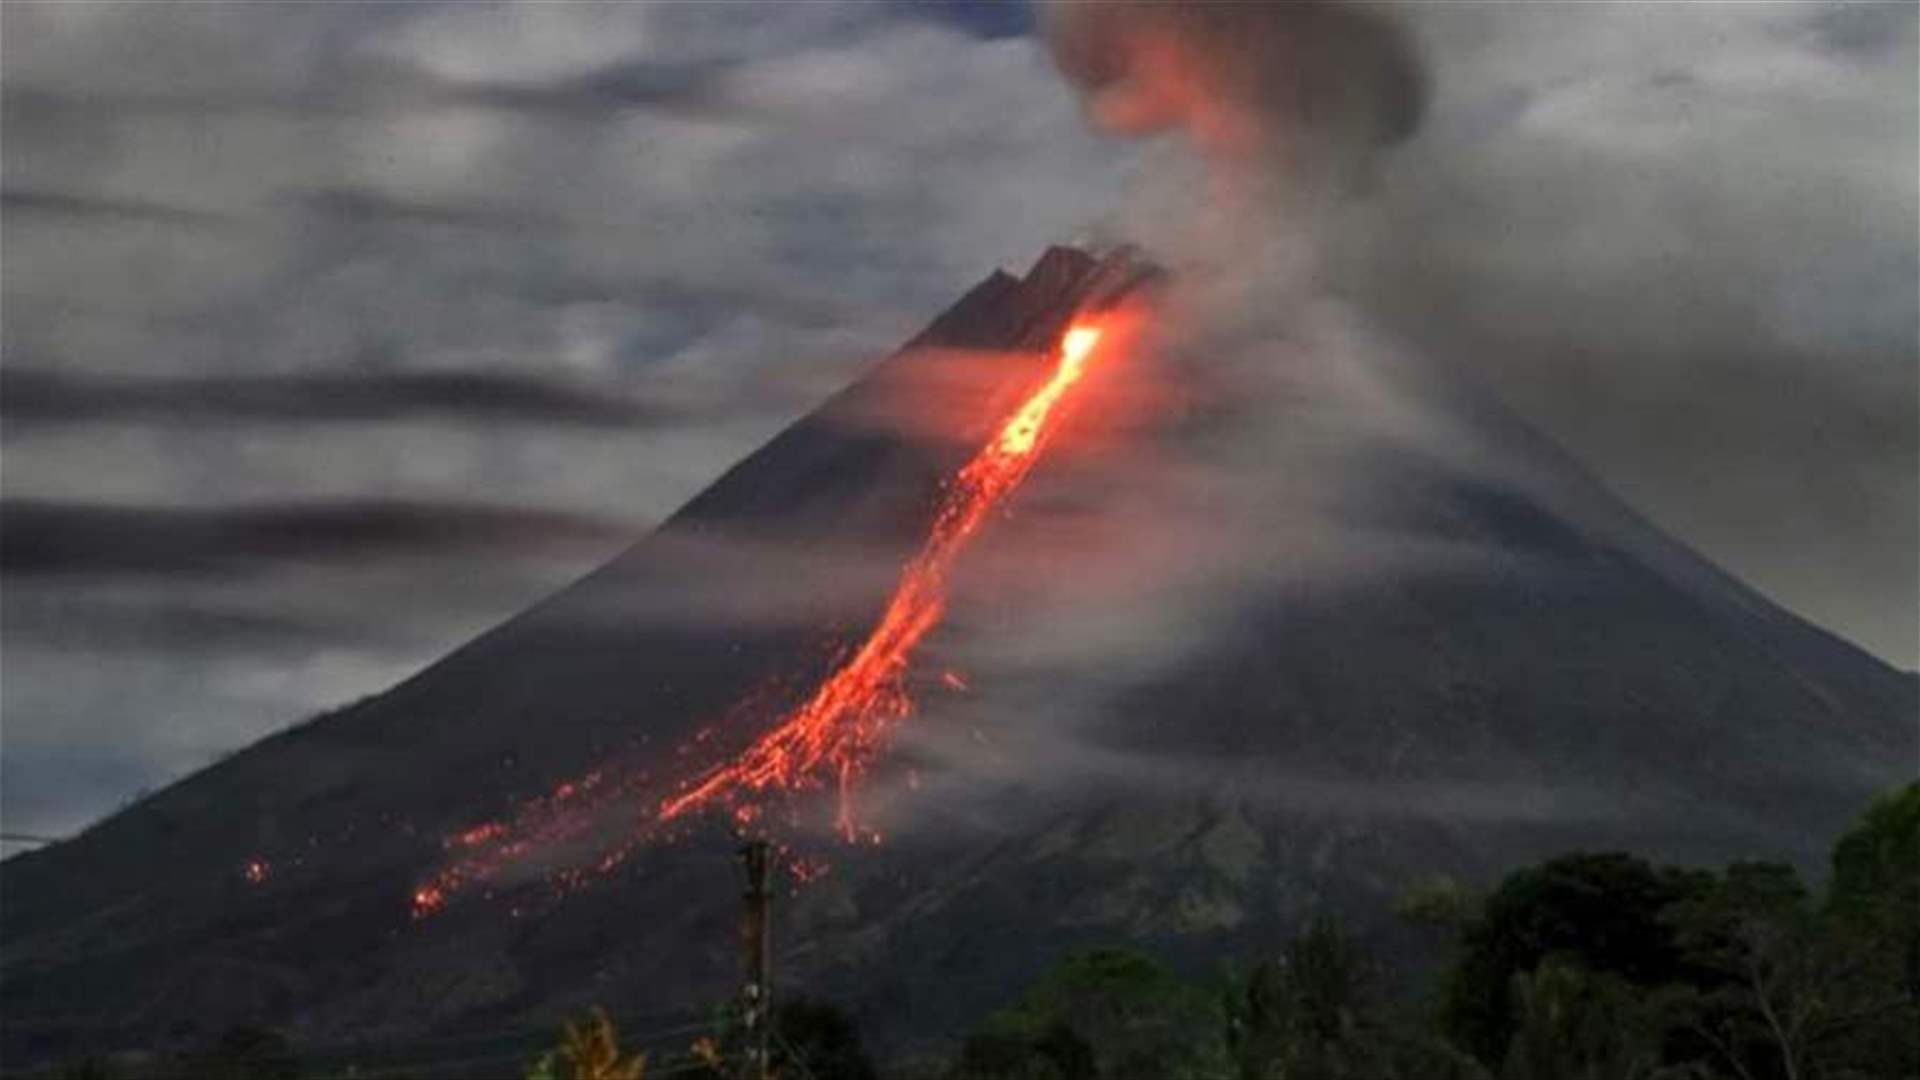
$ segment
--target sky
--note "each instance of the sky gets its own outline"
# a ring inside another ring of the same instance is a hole
[[[1023,268],[1048,244],[1124,237],[1157,147],[1092,132],[1021,4],[7,3],[0,17],[0,812],[8,831],[58,835],[283,726],[380,690],[615,554],[768,437],[884,355],[995,267]],[[1790,608],[1904,668],[1920,659],[1916,210],[1916,8],[1906,4],[1652,4],[1408,5],[1433,78],[1427,121],[1371,178],[1373,267],[1357,300],[1384,328],[1467,367],[1648,516]]]

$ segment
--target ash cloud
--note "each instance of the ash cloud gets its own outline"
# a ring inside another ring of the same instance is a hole
[[[1064,75],[1081,89],[1092,121],[1117,135],[1143,135],[1178,127],[1208,156],[1251,161],[1292,174],[1352,173],[1376,147],[1405,140],[1418,128],[1426,105],[1426,73],[1409,37],[1381,10],[1348,0],[1311,0],[1282,4],[1193,3],[1137,4],[1109,0],[1089,3],[1059,3],[1048,8],[1047,31],[1052,55]]]
[[[220,227],[232,224],[232,220],[220,214],[147,201],[82,196],[58,191],[7,190],[0,193],[0,212],[10,215],[42,215],[57,218],[104,221],[119,224],[161,224],[191,227]]]

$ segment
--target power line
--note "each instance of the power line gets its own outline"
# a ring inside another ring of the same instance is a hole
[[[370,1065],[375,1068],[403,1068],[431,1073],[437,1073],[460,1069],[474,1069],[478,1067],[512,1062],[519,1066],[541,1055],[537,1050],[533,1052],[513,1051],[487,1055],[447,1059],[443,1058],[401,1062],[388,1061],[376,1062],[356,1062],[352,1065]],[[651,1080],[694,1072],[710,1068],[707,1062],[695,1059],[662,1068],[647,1068],[646,1075]],[[517,1078],[521,1071],[517,1066],[513,1072],[500,1076]],[[326,1076],[346,1077],[350,1073],[323,1073]],[[477,1080],[485,1080],[485,1074],[468,1073]]]
[[[438,1056],[450,1050],[485,1049],[491,1044],[505,1044],[517,1047],[484,1057],[457,1060],[451,1064],[503,1060],[509,1056],[528,1058],[552,1047],[561,1021],[490,1031],[392,1041],[353,1041],[313,1044],[292,1043],[291,1049],[305,1060],[318,1064],[321,1075],[335,1075],[326,1070],[351,1066],[418,1069],[439,1068]],[[619,1028],[684,1018],[688,1021],[636,1032],[620,1032],[621,1041],[633,1047],[678,1036],[714,1030],[717,1020],[709,1014],[710,1003],[685,1003],[671,1008],[609,1014],[609,1021]],[[84,1015],[61,1017],[28,1017],[10,1021],[10,1026],[30,1025],[41,1028],[73,1028],[111,1035],[122,1029]]]
[[[408,1065],[423,1067],[433,1064],[432,1059],[414,1060],[422,1055],[438,1054],[450,1048],[519,1041],[535,1052],[549,1047],[556,1031],[552,1026],[515,1028],[498,1032],[380,1044],[345,1043],[297,1048],[305,1057],[346,1061],[357,1064]],[[621,1032],[621,1042],[633,1044],[709,1030],[714,1025],[706,1019],[632,1034]],[[669,1013],[653,1012],[608,1017],[617,1028],[623,1023],[688,1015],[699,1008],[694,1007]]]
[[[458,1059],[403,1063],[407,1068],[431,1071],[451,1070],[458,1068],[472,1068],[476,1066],[510,1062],[523,1064],[532,1056],[522,1050],[513,1052]],[[518,1077],[523,1070],[517,1067],[511,1074],[499,1074],[503,1077]],[[476,1080],[484,1080],[484,1074],[476,1076]]]
[[[814,1075],[804,1058],[775,1026],[772,1030],[772,1035],[787,1055],[788,1061],[800,1071],[803,1080],[815,1080]]]
[[[684,1061],[672,1066],[659,1069],[648,1068],[645,1075],[650,1080],[659,1080],[666,1077],[704,1071],[713,1072],[713,1066],[707,1061],[696,1059]]]
[[[313,1045],[307,1049],[311,1053],[331,1056],[341,1053],[386,1049],[407,1049],[448,1046],[498,1041],[520,1037],[551,1037],[565,1021],[563,1017],[555,1022],[508,1028],[492,1031],[402,1040],[388,1043],[370,1042],[344,1042]],[[608,1020],[616,1026],[694,1016],[706,1010],[705,1005],[689,1005],[667,1010],[658,1010],[608,1015]],[[642,1037],[653,1037],[683,1029],[694,1029],[709,1026],[707,1020],[658,1030]]]

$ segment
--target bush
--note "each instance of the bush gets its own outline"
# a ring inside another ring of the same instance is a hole
[[[1224,1075],[1230,1068],[1225,1042],[1225,1015],[1218,998],[1182,981],[1156,960],[1135,950],[1109,948],[1070,954],[1026,991],[1015,1005],[990,1015],[965,1043],[956,1074],[968,1078],[1000,1077],[1122,1080],[1135,1077],[1163,1080]]]
[[[782,1076],[809,1076],[824,1080],[875,1080],[876,1072],[864,1049],[856,1026],[847,1014],[830,1003],[806,998],[795,998],[776,1005],[773,1019],[774,1045],[771,1056],[775,1071]]]
[[[528,1070],[529,1080],[643,1080],[646,1059],[644,1054],[628,1056],[621,1051],[617,1029],[603,1009],[595,1006],[584,1020],[564,1025],[559,1045],[533,1063]]]

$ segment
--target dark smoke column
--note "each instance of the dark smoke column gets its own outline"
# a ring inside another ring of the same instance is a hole
[[[1374,149],[1406,139],[1419,127],[1426,100],[1426,74],[1408,34],[1379,7],[1347,0],[1297,0],[1273,3],[1249,2],[1131,3],[1118,0],[1055,1],[1046,8],[1045,29],[1055,64],[1082,92],[1093,123],[1115,134],[1142,135],[1173,127],[1182,128],[1210,160],[1293,180],[1342,182],[1363,168]]]

